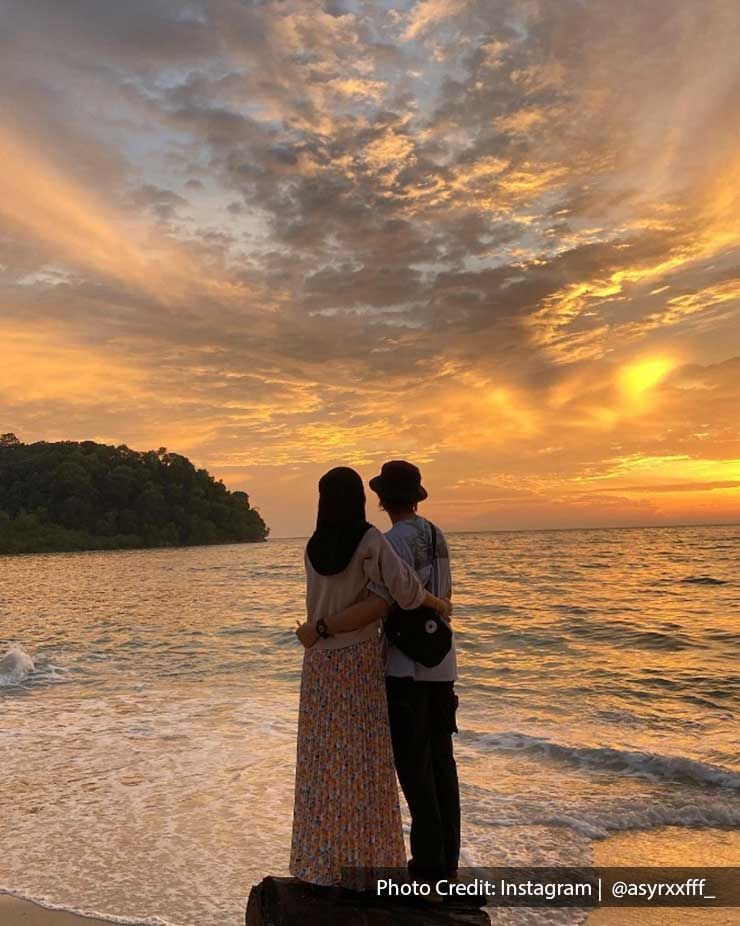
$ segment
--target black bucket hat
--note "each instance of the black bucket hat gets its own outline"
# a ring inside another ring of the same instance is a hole
[[[408,461],[395,460],[384,463],[380,474],[369,481],[369,487],[382,498],[388,501],[403,503],[413,503],[422,501],[428,497],[428,493],[421,484],[421,475],[419,469]]]

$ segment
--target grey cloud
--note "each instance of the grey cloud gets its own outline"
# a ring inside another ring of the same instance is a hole
[[[167,222],[175,217],[178,210],[187,205],[187,200],[182,196],[170,190],[159,187],[153,184],[144,184],[129,193],[128,199],[132,206],[147,208],[162,222]]]
[[[70,65],[80,67],[106,60],[131,70],[152,73],[169,65],[206,55],[213,47],[213,35],[207,27],[203,3],[172,0],[131,0],[118,4],[102,4],[94,0],[67,0],[62,4],[49,0],[4,0],[7,18],[6,38],[23,47],[33,48],[52,41],[65,49],[61,57]]]
[[[138,0],[123,4],[5,2],[9,28],[0,44],[25,77],[14,82],[8,66],[0,69],[6,99],[16,97],[53,157],[102,196],[144,206],[167,223],[186,205],[185,192],[212,197],[232,223],[227,233],[189,229],[185,253],[231,282],[248,283],[238,304],[193,293],[193,305],[168,311],[154,301],[104,281],[81,280],[19,300],[29,312],[82,323],[97,316],[101,337],[153,337],[157,344],[226,346],[241,358],[264,349],[288,363],[342,361],[354,353],[360,365],[399,373],[404,362],[384,348],[399,335],[412,358],[445,350],[482,365],[528,363],[537,349],[523,323],[549,298],[573,282],[622,271],[636,260],[660,262],[688,231],[679,215],[676,230],[612,232],[612,218],[627,219],[645,191],[631,149],[661,150],[647,118],[638,137],[632,112],[654,114],[671,96],[671,78],[687,49],[703,40],[690,4],[679,15],[631,0],[620,6],[617,29],[613,4],[472,2],[459,17],[430,28],[418,42],[402,42],[403,23],[391,25],[385,11],[351,2],[242,3],[226,0],[187,4]],[[655,299],[639,295],[572,322],[568,334],[619,325],[655,308]],[[394,179],[367,164],[367,152],[390,132],[409,147]],[[388,81],[377,99],[330,91],[333,80]],[[266,230],[257,251],[241,244],[239,223],[259,215]],[[6,261],[26,273],[34,270],[33,248],[5,245]],[[582,243],[578,238],[584,221],[602,221],[612,240]],[[460,179],[487,158],[502,160],[502,170],[465,185]],[[719,114],[689,100],[693,120],[719,130]],[[721,54],[716,99],[732,99],[726,56]],[[711,36],[728,15],[724,4],[706,5]],[[536,188],[535,179],[550,168],[564,171],[563,181]],[[277,314],[263,294],[279,287],[281,309]],[[525,171],[535,187],[532,194],[515,189]],[[131,194],[132,178],[140,170],[152,173]],[[674,157],[684,159],[687,141],[680,137]],[[526,114],[540,110],[544,118],[527,123]],[[39,262],[54,256],[39,249]],[[65,100],[64,86],[77,91]]]

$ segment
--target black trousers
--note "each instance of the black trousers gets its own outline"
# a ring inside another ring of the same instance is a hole
[[[411,816],[411,833],[410,838],[412,857],[408,868],[421,875],[443,876],[457,869],[460,849],[460,806],[457,770],[453,752],[452,734],[457,731],[455,716],[457,701],[453,682],[433,682],[387,676],[386,681],[390,724],[396,770]]]

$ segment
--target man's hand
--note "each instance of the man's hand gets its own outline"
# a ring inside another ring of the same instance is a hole
[[[438,604],[435,609],[439,615],[448,621],[451,619],[452,608],[452,604],[449,599],[441,598],[438,600]]]
[[[297,637],[304,647],[307,649],[313,646],[319,638],[319,635],[314,625],[307,622],[301,624],[300,621],[296,620],[296,624],[297,626],[295,632]]]

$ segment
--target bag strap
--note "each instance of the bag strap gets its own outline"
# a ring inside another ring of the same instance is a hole
[[[437,544],[437,531],[435,526],[430,520],[429,522],[432,533],[432,548],[431,552],[432,562],[432,572],[429,580],[432,582],[432,589],[427,584],[426,589],[434,593],[433,583],[437,570],[436,550]]]

